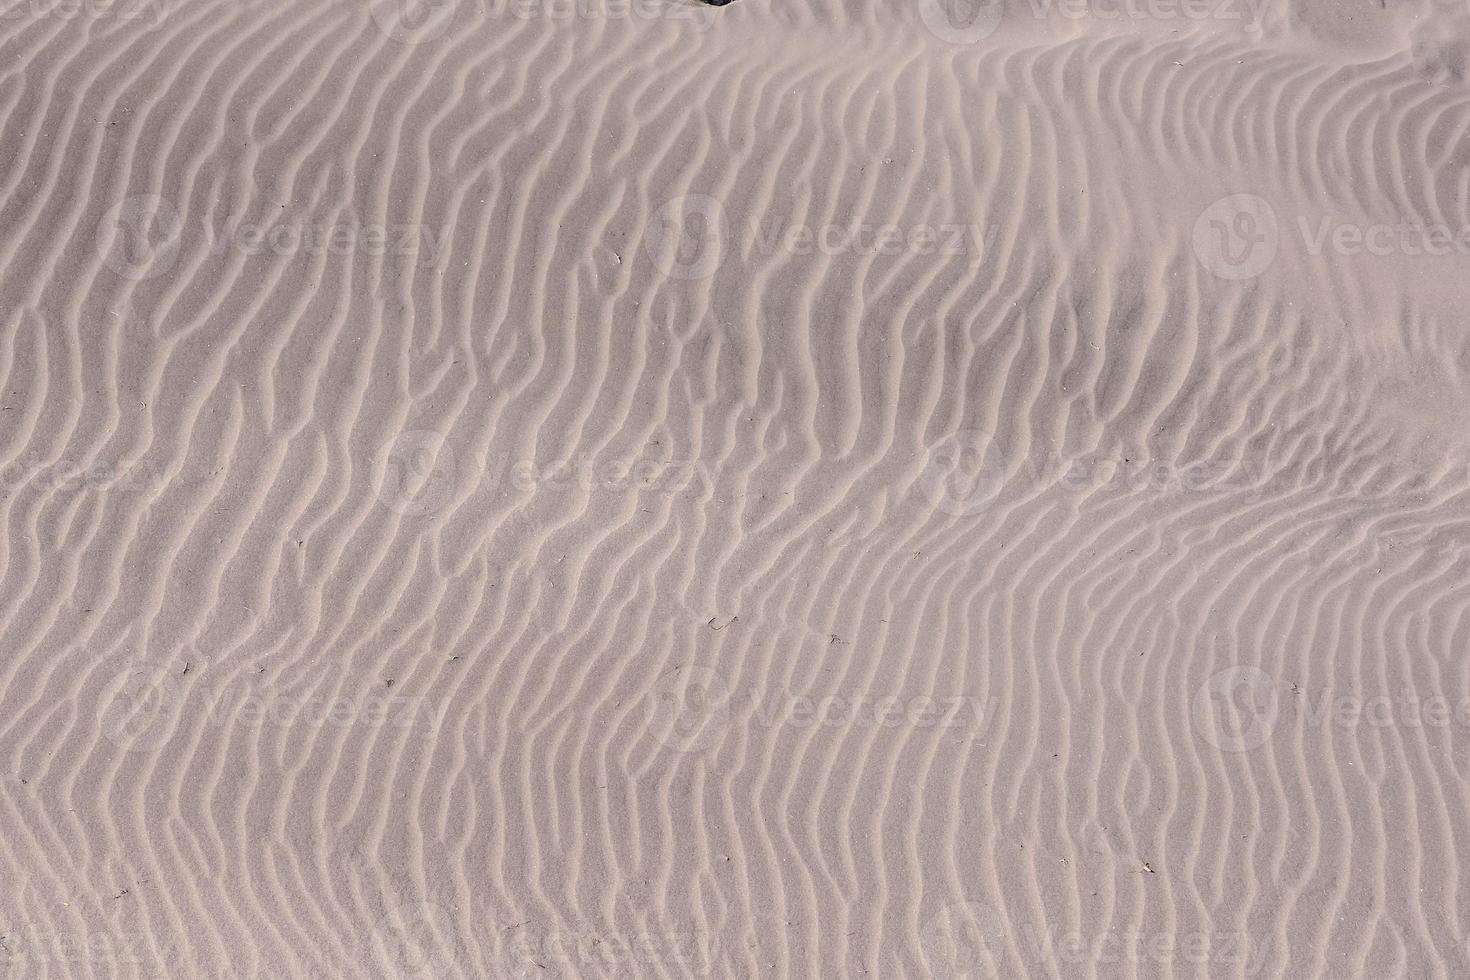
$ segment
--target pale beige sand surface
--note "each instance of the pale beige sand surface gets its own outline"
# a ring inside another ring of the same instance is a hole
[[[1470,14],[1465,3],[1205,0],[735,3],[283,2],[4,0],[0,48],[0,977],[1197,977],[1450,978],[1470,976],[1470,899],[1458,890],[1470,836]]]

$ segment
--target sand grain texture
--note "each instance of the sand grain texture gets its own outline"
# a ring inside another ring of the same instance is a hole
[[[1470,437],[1470,80],[1470,6],[1447,3],[1221,3],[1188,18],[1168,4],[1118,18],[1115,5],[894,3],[551,5],[138,1],[128,6],[20,4],[0,18],[0,977],[1459,977],[1470,975],[1470,909],[1457,888],[1470,833]]]

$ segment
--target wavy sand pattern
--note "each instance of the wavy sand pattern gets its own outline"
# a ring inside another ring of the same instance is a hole
[[[145,0],[64,5],[26,0],[0,15],[0,975],[8,977],[1462,977],[1470,975],[1470,900],[1458,887],[1470,841],[1470,275],[1470,7],[1457,3],[1046,0],[696,4],[692,2]]]

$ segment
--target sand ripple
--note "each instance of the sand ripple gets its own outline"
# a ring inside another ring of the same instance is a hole
[[[857,4],[427,5],[139,0],[123,7],[20,5],[0,19],[0,466],[0,968],[14,977],[1455,977],[1470,974],[1470,913],[1459,906],[1459,841],[1467,839],[1470,668],[1463,654],[1470,564],[1470,363],[1463,328],[1470,246],[1470,9],[1295,4],[1235,18],[1061,16],[1046,5]]]

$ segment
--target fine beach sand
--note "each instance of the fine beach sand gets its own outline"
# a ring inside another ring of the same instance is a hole
[[[394,0],[23,0],[0,21],[0,977],[479,978],[1450,978],[1470,976],[1470,896],[1459,891],[1470,817],[1470,4],[1418,0],[879,1],[455,0],[405,9]]]

